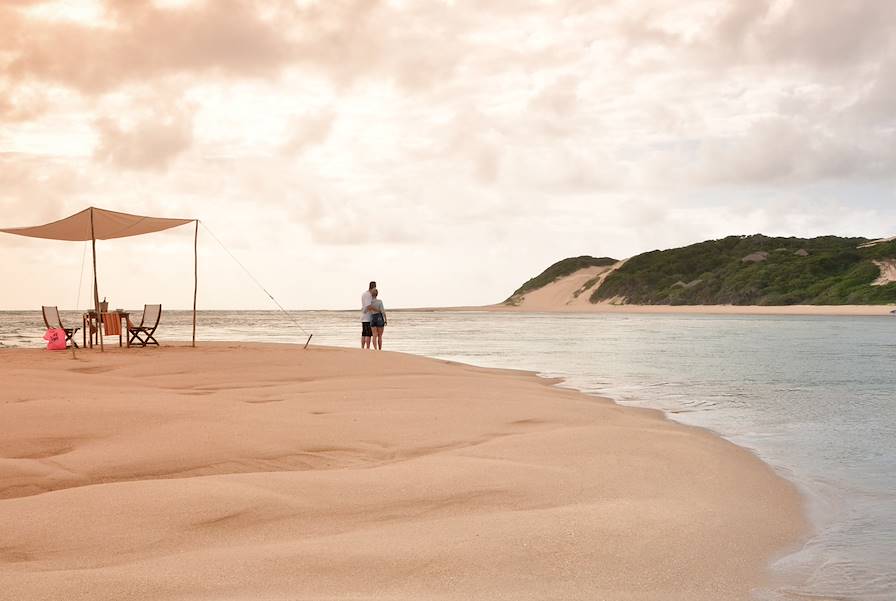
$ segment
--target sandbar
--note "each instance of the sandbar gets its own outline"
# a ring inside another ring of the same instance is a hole
[[[70,354],[33,349],[0,350],[0,593],[3,599],[295,600],[300,599],[717,601],[750,599],[750,590],[765,583],[769,559],[793,547],[806,532],[802,498],[794,487],[751,453],[708,432],[669,421],[659,412],[621,407],[609,401],[562,388],[529,373],[486,369],[391,352],[239,343],[203,343],[199,348],[111,349]]]

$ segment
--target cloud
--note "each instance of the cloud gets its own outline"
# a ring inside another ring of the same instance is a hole
[[[859,98],[849,107],[851,112],[862,125],[873,128],[891,128],[896,117],[893,108],[896,104],[896,51],[875,67],[873,74],[859,93]]]
[[[222,0],[169,9],[158,9],[151,2],[127,0],[129,2],[109,2],[109,23],[89,24],[67,21],[43,21],[5,10],[3,23],[18,34],[5,46],[9,56],[1,73],[14,83],[45,81],[72,87],[87,95],[107,93],[125,84],[181,73],[205,73],[249,77],[271,77],[276,75],[290,57],[292,47],[278,23],[260,18],[252,3]]]
[[[223,0],[197,2],[175,7],[162,7],[145,0],[107,0],[106,20],[100,23],[43,20],[9,8],[1,9],[0,22],[7,32],[7,43],[0,43],[7,57],[0,64],[0,73],[13,82],[43,81],[69,86],[89,96],[108,93],[128,84],[178,75],[199,74],[211,77],[276,79],[286,67],[315,70],[343,89],[363,76],[385,76],[406,89],[425,89],[437,82],[449,80],[463,50],[463,40],[458,38],[457,12],[442,5],[412,4],[402,10],[376,0],[336,0],[324,3],[308,3]]]
[[[326,245],[367,245],[371,244],[390,245],[403,245],[424,240],[426,228],[416,217],[415,212],[400,204],[395,204],[392,199],[374,196],[351,198],[345,192],[331,186],[318,191],[296,195],[288,213],[290,220],[302,226],[309,232],[314,243]]]
[[[854,0],[850,2],[841,2],[837,0],[794,0],[779,16],[759,25],[755,32],[757,43],[754,50],[769,61],[791,61],[818,67],[852,68],[868,61],[877,61],[881,54],[892,51],[894,42],[894,23],[896,19],[896,3],[873,0]]]
[[[573,74],[566,74],[547,84],[529,100],[529,108],[535,113],[549,113],[561,118],[570,118],[578,107],[578,90],[580,77]]]
[[[896,219],[892,190],[896,175],[896,130],[892,108],[896,97],[895,3],[860,0],[653,0],[649,2],[352,0],[86,0],[82,3],[0,1],[0,209],[24,223],[48,221],[92,204],[133,213],[201,217],[234,250],[279,275],[284,261],[316,268],[321,290],[338,291],[346,272],[366,278],[361,268],[375,263],[393,269],[392,299],[405,270],[449,269],[473,302],[501,299],[539,264],[551,264],[566,254],[621,255],[759,228],[797,234],[881,229]],[[405,293],[423,303],[418,281],[407,275]],[[84,9],[59,13],[62,5]],[[332,304],[324,295],[314,305]]]
[[[874,63],[882,56],[891,52],[896,41],[893,35],[896,4],[874,0],[857,0],[850,2],[835,0],[728,0],[724,2],[694,0],[686,3],[655,2],[650,8],[627,14],[620,29],[627,54],[653,45],[670,53],[666,65],[673,58],[714,70],[761,65],[767,68],[787,68],[796,64],[818,70],[853,68],[868,62]]]
[[[49,99],[41,92],[34,89],[17,91],[12,86],[0,86],[0,123],[16,123],[32,121],[44,114],[51,108]]]
[[[165,169],[178,156],[186,151],[192,143],[192,114],[181,106],[166,110],[152,109],[148,114],[137,117],[131,116],[127,120],[108,117],[100,117],[96,123],[99,134],[99,140],[94,156],[99,160],[121,168],[141,170],[154,170]]]
[[[0,227],[26,227],[55,221],[84,208],[80,203],[87,184],[80,169],[69,160],[15,153],[0,153],[0,214],[2,218]],[[12,235],[0,234],[0,246],[6,249],[22,248],[26,250],[35,246],[26,238]],[[4,265],[11,265],[9,258],[4,258]],[[30,277],[26,272],[21,277]]]
[[[85,183],[82,173],[71,161],[40,156],[32,156],[19,153],[0,153],[0,205],[6,221],[28,217],[37,223],[42,219],[50,221],[60,218],[71,201],[75,197],[83,190]],[[31,223],[5,223],[3,227],[34,225]],[[20,215],[21,211],[27,207],[27,215]]]
[[[323,110],[294,119],[289,136],[282,149],[284,153],[293,154],[300,152],[308,147],[324,143],[328,136],[336,118],[335,112],[331,110]]]
[[[835,135],[821,127],[796,119],[774,117],[757,121],[743,136],[726,139],[717,139],[701,144],[698,150],[693,174],[696,180],[711,184],[732,184],[757,183],[770,184],[789,181],[815,181],[832,178],[847,177],[869,172],[872,167],[864,147],[848,138]]]

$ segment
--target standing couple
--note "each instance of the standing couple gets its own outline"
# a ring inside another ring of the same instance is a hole
[[[362,321],[362,330],[361,347],[370,349],[371,338],[375,349],[382,350],[382,340],[384,329],[386,325],[386,316],[383,303],[378,297],[378,292],[375,281],[370,281],[368,290],[363,293],[361,298],[362,310],[361,323]]]

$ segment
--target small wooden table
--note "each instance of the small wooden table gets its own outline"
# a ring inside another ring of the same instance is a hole
[[[99,342],[99,333],[98,328],[103,322],[102,318],[99,322],[96,318],[96,311],[88,311],[82,315],[84,346],[92,348],[95,340]],[[127,331],[127,327],[129,323],[129,312],[121,311],[114,311],[106,313],[101,313],[102,316],[111,315],[116,315],[119,323],[119,347],[123,346],[123,333]],[[128,347],[130,347],[130,341],[126,337]]]

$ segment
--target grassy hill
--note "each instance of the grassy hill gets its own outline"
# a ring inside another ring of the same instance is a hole
[[[674,249],[648,252],[631,258],[619,269],[612,273],[590,297],[592,303],[616,298],[631,304],[699,305],[704,304],[765,305],[820,304],[896,304],[896,282],[877,287],[870,284],[880,275],[880,269],[872,261],[896,258],[896,240],[858,248],[869,239],[828,236],[809,239],[753,236],[731,236]]]
[[[606,257],[599,258],[588,256],[582,256],[564,259],[550,266],[537,276],[527,281],[510,296],[504,303],[514,305],[518,303],[521,297],[527,293],[545,286],[561,278],[586,268],[596,266],[606,266],[614,264],[617,260]]]

